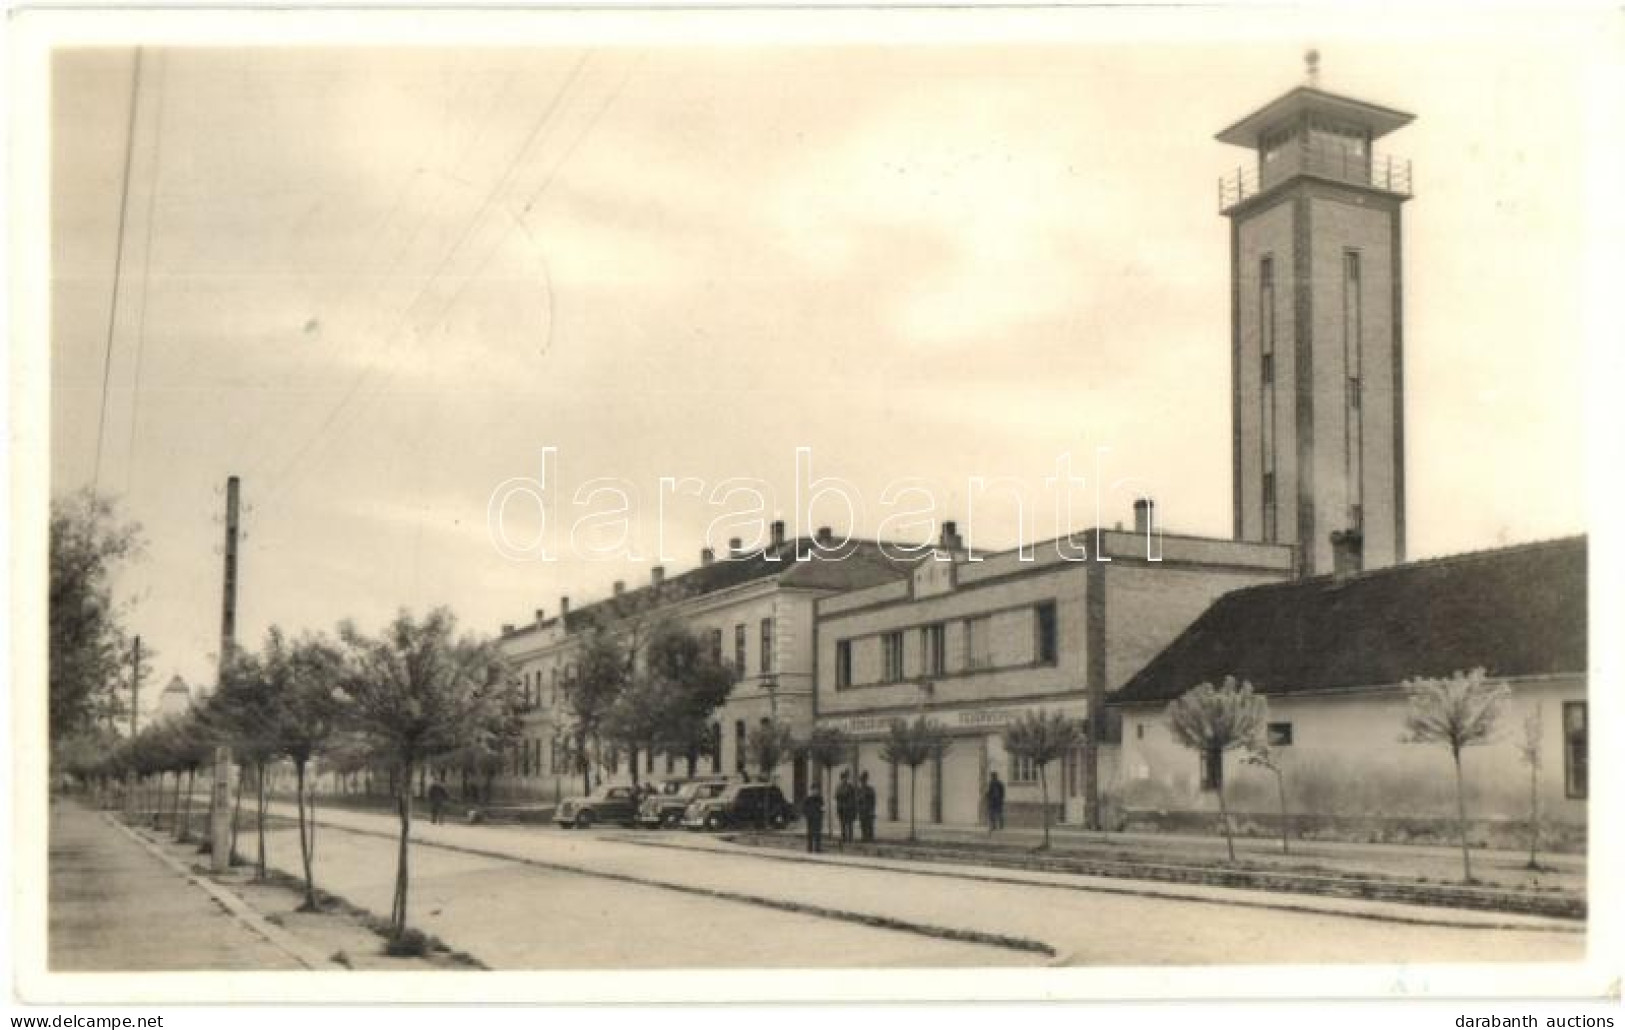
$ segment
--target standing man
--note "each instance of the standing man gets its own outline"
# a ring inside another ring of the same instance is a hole
[[[444,783],[443,777],[437,776],[429,789],[428,794],[431,810],[431,823],[437,825],[442,823],[444,806],[449,797],[449,793]]]
[[[806,828],[807,852],[812,853],[822,851],[822,832],[825,813],[824,801],[817,785],[813,783],[802,804],[802,813]]]
[[[849,770],[841,770],[836,795],[836,812],[840,825],[840,838],[843,847],[853,841],[853,829],[858,807],[858,790],[851,781]]]
[[[857,792],[857,805],[862,841],[873,842],[875,838],[874,832],[877,802],[876,791],[870,783],[867,771],[860,771]]]
[[[1004,812],[1005,788],[996,771],[990,773],[990,779],[986,791],[986,799],[987,811],[990,832],[1004,828]]]

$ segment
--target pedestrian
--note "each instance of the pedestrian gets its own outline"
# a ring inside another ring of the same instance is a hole
[[[854,822],[858,813],[858,790],[851,781],[849,770],[843,770],[840,775],[835,797],[836,803],[836,812],[840,825],[840,839],[843,847],[852,842]]]
[[[990,832],[1003,829],[1004,821],[1005,785],[1000,779],[996,771],[990,773],[990,777],[985,796],[989,826]]]
[[[813,784],[802,804],[802,813],[806,826],[807,852],[812,853],[822,851],[822,833],[825,810],[824,801],[817,785]]]
[[[431,811],[431,823],[437,825],[442,823],[444,806],[449,798],[449,794],[442,777],[437,777],[430,787],[428,793]]]
[[[867,771],[860,771],[857,790],[857,805],[862,841],[873,842],[875,838],[875,820],[877,801],[875,789],[870,783]]]

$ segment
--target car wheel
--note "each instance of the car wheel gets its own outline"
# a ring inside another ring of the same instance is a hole
[[[662,818],[662,827],[670,829],[674,829],[678,827],[680,823],[680,816],[676,814],[668,814]]]
[[[576,816],[575,823],[576,828],[583,829],[587,829],[591,827],[593,819],[591,811],[583,811]]]
[[[782,830],[787,826],[788,820],[785,814],[781,812],[773,815],[770,821],[771,827],[776,830]]]
[[[721,828],[721,822],[719,817],[715,813],[706,815],[704,822],[704,829],[714,831]]]

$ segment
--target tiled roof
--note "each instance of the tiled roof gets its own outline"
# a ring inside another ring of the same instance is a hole
[[[1341,580],[1330,576],[1245,588],[1222,596],[1180,636],[1112,696],[1112,704],[1164,703],[1203,681],[1217,683],[1230,674],[1270,696],[1348,688],[1391,685],[1417,676],[1439,676],[1483,666],[1492,678],[1583,672],[1587,663],[1587,543],[1583,536],[1422,561],[1356,574]]]
[[[566,630],[573,632],[600,618],[612,622],[685,600],[708,595],[761,580],[778,579],[783,586],[808,589],[851,590],[888,581],[901,577],[915,561],[888,555],[876,541],[856,540],[828,555],[815,551],[812,538],[789,539],[780,546],[735,557],[721,556],[710,563],[664,579],[659,585],[650,584],[571,610],[566,617]],[[517,627],[516,634],[536,627],[534,623]],[[797,561],[797,553],[811,556]],[[556,624],[556,618],[543,624]]]

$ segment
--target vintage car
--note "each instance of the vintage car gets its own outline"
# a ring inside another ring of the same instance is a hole
[[[640,794],[631,786],[606,786],[600,787],[589,796],[565,798],[559,805],[555,814],[555,821],[563,828],[586,828],[596,823],[615,823],[630,826],[635,825]]]
[[[652,828],[673,828],[680,825],[684,812],[696,800],[714,797],[722,792],[729,784],[726,777],[709,777],[695,779],[676,779],[663,782],[656,793],[645,796],[639,810],[638,821],[641,826]]]
[[[776,785],[756,783],[731,783],[715,797],[695,799],[684,812],[682,824],[686,828],[712,830],[739,827],[767,827],[777,829],[785,827],[796,819],[796,812]]]

